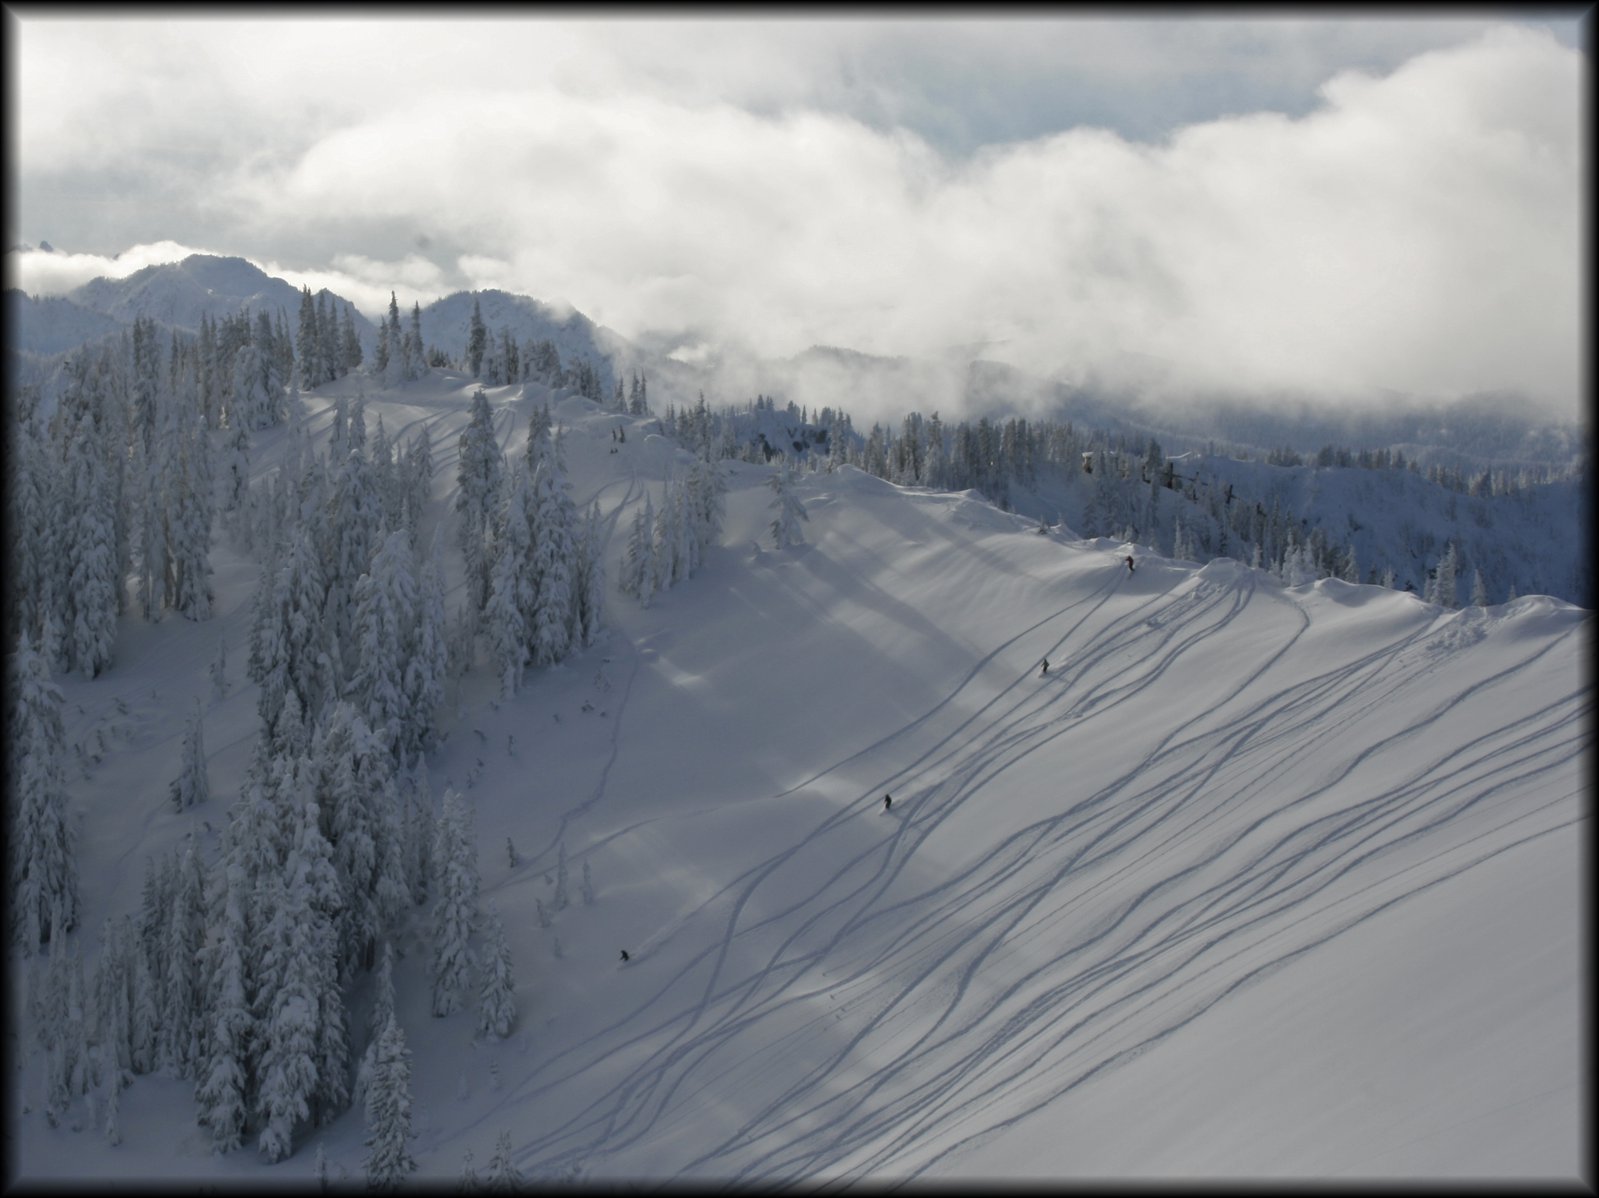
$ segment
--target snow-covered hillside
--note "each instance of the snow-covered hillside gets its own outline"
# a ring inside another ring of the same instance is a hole
[[[116,319],[65,297],[30,296],[15,288],[6,289],[4,297],[8,336],[12,350],[41,355],[59,354],[117,331],[123,327]]]
[[[1527,485],[1506,496],[1459,494],[1409,470],[1373,470],[1354,467],[1277,466],[1212,455],[1191,454],[1178,459],[1177,472],[1213,488],[1231,487],[1269,506],[1274,502],[1309,529],[1322,528],[1333,538],[1354,545],[1360,563],[1395,567],[1399,585],[1423,589],[1427,570],[1451,540],[1470,569],[1480,569],[1489,598],[1501,598],[1510,592],[1551,594],[1577,600],[1590,594],[1592,573],[1586,550],[1586,476]]]
[[[1132,523],[1138,542],[1166,552],[1173,550],[1178,520],[1192,541],[1191,556],[1207,561],[1215,549],[1229,547],[1218,514],[1236,515],[1227,505],[1278,513],[1305,537],[1318,534],[1329,544],[1353,548],[1361,577],[1371,582],[1392,569],[1396,588],[1424,593],[1430,573],[1451,543],[1459,556],[1460,600],[1466,601],[1474,572],[1479,571],[1490,602],[1516,594],[1550,594],[1575,602],[1591,594],[1592,572],[1587,552],[1588,486],[1585,475],[1518,486],[1512,493],[1475,495],[1455,491],[1409,469],[1272,464],[1212,454],[1186,453],[1171,459],[1178,489],[1152,493],[1148,487],[1127,486],[1140,500],[1155,494],[1159,507],[1127,506],[1120,517]],[[1080,525],[1094,496],[1093,479],[1077,470],[1041,469],[1032,485],[1010,484],[1005,499],[1018,514]]]
[[[1474,472],[1487,467],[1525,465],[1566,468],[1591,457],[1591,427],[1562,420],[1529,404],[1523,396],[1487,393],[1459,396],[1445,402],[1396,393],[1352,398],[1346,405],[1302,396],[1278,396],[1269,404],[1222,395],[1149,394],[1087,382],[1059,387],[1052,398],[1051,415],[1143,439],[1153,436],[1171,451],[1201,451],[1214,446],[1258,458],[1285,447],[1310,456],[1326,446],[1394,449],[1425,466],[1437,464]]]
[[[491,289],[473,292],[458,292],[423,307],[422,322],[427,345],[441,349],[454,360],[465,361],[473,307],[476,302],[489,337],[497,338],[503,329],[519,345],[548,339],[555,346],[565,364],[584,358],[592,360],[600,372],[605,395],[610,395],[615,376],[608,364],[611,355],[626,344],[618,334],[598,326],[576,309],[558,309],[525,296]]]
[[[489,391],[501,447],[519,455],[535,405],[551,398],[578,509],[597,501],[609,536],[609,626],[594,647],[528,676],[520,695],[504,701],[485,654],[447,697],[446,742],[427,761],[435,797],[453,785],[473,807],[484,904],[503,917],[516,969],[518,1018],[508,1041],[478,1040],[470,1014],[430,1015],[428,923],[421,908],[399,944],[397,1013],[412,1051],[413,1149],[423,1179],[453,1185],[469,1155],[481,1172],[505,1132],[528,1179],[781,1180],[1428,1176],[1575,1179],[1583,1168],[1581,907],[1592,706],[1590,613],[1546,596],[1448,612],[1394,590],[1326,581],[1291,589],[1228,559],[1197,566],[1050,532],[968,494],[902,489],[851,468],[799,476],[806,545],[770,548],[771,467],[729,461],[725,532],[697,574],[642,608],[615,587],[632,512],[692,464],[654,425],[533,384]],[[257,567],[218,532],[213,619],[122,620],[115,667],[92,681],[61,677],[82,858],[82,950],[91,965],[101,921],[138,910],[144,861],[193,835],[213,855],[255,737],[255,691],[242,674]],[[309,1182],[320,1149],[334,1178],[361,1179],[365,1126],[354,1106],[272,1166],[248,1147],[217,1157],[194,1119],[193,1083],[150,1073],[122,1096],[120,1146],[109,1146],[86,1110],[53,1129],[40,1114],[44,1067],[23,1027],[12,1044],[13,1170],[22,1181]],[[325,447],[336,395],[357,395],[395,443],[428,426],[438,473],[422,535],[453,528],[457,445],[474,385],[459,373],[436,371],[393,391],[357,375],[304,395],[307,429]],[[180,814],[165,801],[194,702],[204,710],[212,799]],[[283,462],[289,431],[256,433],[251,464],[258,482]],[[352,1002],[353,1053],[365,1046],[367,982]],[[229,693],[216,698],[207,669],[226,640]],[[462,562],[450,552],[450,607],[463,599]],[[562,862],[575,894],[562,910],[554,902]]]
[[[99,277],[75,289],[68,298],[127,325],[140,316],[190,331],[197,331],[202,314],[213,319],[235,314],[245,307],[274,317],[280,308],[292,322],[299,309],[300,291],[281,279],[273,278],[242,258],[195,254],[179,262],[149,266],[122,279]],[[371,335],[369,324],[362,332]]]

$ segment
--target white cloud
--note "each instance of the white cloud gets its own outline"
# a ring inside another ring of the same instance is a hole
[[[1386,387],[1440,395],[1508,387],[1574,411],[1579,381],[1580,54],[1542,31],[1474,22],[988,22],[537,22],[314,24],[296,59],[328,85],[277,95],[226,85],[216,109],[241,121],[236,140],[271,122],[261,151],[222,159],[208,190],[208,219],[225,212],[247,255],[313,262],[296,244],[341,245],[314,278],[369,308],[386,306],[389,287],[425,302],[456,287],[498,287],[571,303],[625,334],[671,330],[781,356],[815,343],[914,355],[975,343],[1027,367],[1241,393],[1305,390],[1349,396]],[[1257,91],[1307,92],[1296,112],[1238,110],[1141,140],[1102,127],[1074,127],[953,154],[940,138],[981,142],[1022,96],[1067,119],[1125,76],[1151,111],[1167,93],[1191,111],[1208,85],[1213,109]],[[247,38],[218,42],[206,69],[184,65],[169,99],[182,100],[245,68]],[[71,97],[52,158],[28,118],[21,123],[23,158],[69,159]],[[150,123],[124,132],[140,153],[188,125],[149,113]],[[484,72],[481,53],[490,42],[514,71]],[[414,254],[406,243],[425,232],[434,249]],[[1365,71],[1333,72],[1336,61],[1373,64]],[[263,44],[289,45],[290,23]],[[93,104],[129,91],[108,83]]]
[[[194,248],[170,240],[135,246],[116,255],[32,249],[7,251],[5,255],[6,286],[19,288],[30,295],[58,295],[63,294],[97,277],[124,278],[148,266],[177,261],[196,253],[218,253],[222,251]]]
[[[450,282],[441,268],[427,258],[414,254],[395,261],[376,260],[357,255],[342,254],[335,256],[332,268],[314,269],[287,267],[268,259],[256,263],[269,275],[283,279],[297,287],[308,287],[315,293],[324,288],[350,301],[358,311],[375,321],[387,315],[391,294],[404,315],[415,304],[424,305],[462,288]]]

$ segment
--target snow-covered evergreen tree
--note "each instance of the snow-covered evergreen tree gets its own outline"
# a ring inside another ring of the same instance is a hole
[[[275,406],[265,387],[262,356],[254,345],[245,344],[238,349],[234,357],[232,388],[228,408],[228,420],[252,430],[264,429],[275,424]]]
[[[11,501],[13,546],[9,560],[10,580],[10,601],[16,628],[38,645],[46,614],[56,609],[55,579],[51,561],[57,553],[51,524],[52,490],[61,481],[51,466],[44,432],[35,416],[31,415],[18,421],[14,443]]]
[[[474,1166],[474,1157],[472,1152],[469,1148],[464,1154],[461,1174],[457,1180],[456,1193],[472,1193],[477,1191],[481,1184]]]
[[[529,415],[527,437],[524,447],[524,464],[530,477],[534,475],[538,467],[552,452],[552,440],[553,418],[547,403],[533,408]]]
[[[349,703],[337,703],[314,745],[317,759],[317,790],[324,800],[324,823],[341,889],[342,915],[337,921],[342,976],[350,978],[357,969],[369,966],[377,943],[393,927],[410,899],[405,867],[405,830],[402,815],[403,802],[390,754]]]
[[[1470,603],[1474,606],[1485,607],[1488,603],[1487,593],[1480,569],[1473,569]]]
[[[307,529],[302,525],[293,531],[271,586],[271,598],[258,610],[262,626],[251,633],[260,646],[258,710],[263,734],[272,742],[298,733],[282,726],[285,710],[293,710],[301,724],[316,717],[327,698],[338,690],[333,665],[324,647],[323,614],[326,594],[320,561]],[[291,706],[286,700],[291,693],[295,701]]]
[[[653,548],[653,508],[650,496],[646,494],[644,507],[635,509],[632,527],[624,558],[621,584],[624,592],[636,597],[642,606],[648,607],[655,592],[656,569]]]
[[[122,1143],[121,1122],[121,1092],[124,1084],[120,1077],[113,1076],[105,1082],[105,1116],[103,1126],[103,1132],[108,1145],[114,1147]]]
[[[424,424],[417,434],[408,442],[401,470],[401,493],[402,523],[412,535],[414,545],[420,534],[422,516],[427,507],[431,494],[433,470],[431,440],[428,426]]]
[[[281,877],[269,874],[266,880],[267,909],[272,913],[266,930],[262,974],[263,1017],[256,1110],[264,1125],[258,1143],[269,1163],[291,1154],[294,1128],[315,1116],[320,1123],[338,1113],[347,1100],[347,1040],[343,1002],[338,981],[336,931],[332,922],[338,907],[338,889],[328,844],[321,834],[319,811],[304,782],[296,782],[293,791],[306,797],[298,806],[298,830]]]
[[[439,560],[440,548],[436,529],[428,557],[422,566],[417,598],[413,650],[407,662],[403,679],[406,715],[402,726],[400,757],[415,756],[433,747],[436,740],[436,719],[449,669],[447,620],[444,599],[442,567]]]
[[[362,447],[358,447],[351,435],[351,447],[336,478],[324,525],[327,535],[323,580],[326,591],[324,610],[328,640],[342,647],[350,642],[354,589],[360,576],[368,570],[381,538],[382,509]],[[357,426],[352,420],[352,434]]]
[[[352,1101],[364,1105],[376,1067],[379,1040],[385,1024],[394,1017],[395,1001],[392,971],[392,950],[390,941],[385,940],[380,953],[374,981],[374,1000],[368,1017],[367,1042],[358,1067],[355,1085],[352,1091]]]
[[[249,489],[250,463],[250,430],[243,421],[232,424],[225,443],[226,462],[222,505],[225,512],[232,513],[239,512],[244,508]]]
[[[212,597],[210,551],[212,527],[215,511],[215,486],[211,447],[201,416],[187,417],[179,434],[178,458],[172,481],[175,490],[169,501],[170,532],[168,545],[171,572],[170,603],[180,614],[189,619],[201,620],[210,618]]]
[[[515,341],[510,335],[509,329],[502,327],[500,331],[499,346],[496,357],[499,367],[499,376],[502,383],[515,383],[520,376],[519,352]]]
[[[664,592],[686,577],[686,565],[681,554],[681,539],[679,535],[681,506],[678,485],[669,478],[663,492],[662,503],[657,512],[653,534],[655,573],[654,590]]]
[[[1458,568],[1458,558],[1455,544],[1451,541],[1447,546],[1429,580],[1424,597],[1428,602],[1447,608],[1457,607],[1456,584],[1456,576]]]
[[[64,928],[71,930],[78,918],[78,869],[73,828],[68,815],[62,765],[65,749],[61,709],[63,701],[60,689],[50,680],[43,660],[24,634],[12,657],[10,742],[12,801],[9,843],[11,861],[9,893],[13,943],[29,954],[48,936],[50,912],[58,911]]]
[[[427,369],[426,355],[421,326],[420,302],[414,302],[410,325],[406,333],[406,342],[409,370],[408,381],[420,378]]]
[[[535,598],[530,568],[534,539],[527,512],[532,503],[531,484],[524,469],[512,471],[512,481],[495,546],[489,597],[484,612],[485,624],[499,670],[502,697],[508,698],[515,694],[530,655],[529,620]]]
[[[569,898],[567,886],[567,869],[564,842],[558,845],[558,855],[556,873],[556,885],[553,901],[556,910],[564,910],[569,903]]]
[[[312,944],[317,1021],[316,1042],[316,1082],[311,1097],[311,1113],[318,1125],[326,1125],[345,1109],[349,1099],[349,1041],[341,965],[341,925],[344,912],[344,891],[334,860],[334,850],[323,831],[319,802],[308,801],[301,806],[298,848],[310,904],[309,925],[305,932]]]
[[[164,854],[146,856],[138,926],[139,950],[149,968],[151,986],[156,1006],[155,1021],[159,1023],[160,1011],[165,1007],[164,988],[166,975],[163,966],[165,952],[169,939],[169,922],[173,906],[173,897],[178,887],[179,859],[177,849]],[[140,1068],[141,1073],[153,1067],[153,1063]]]
[[[368,1188],[393,1188],[418,1167],[408,1148],[411,1137],[410,1053],[398,1022],[391,1012],[379,1036],[372,1075],[367,1092],[366,1119],[368,1134],[365,1143],[368,1150],[365,1164]]]
[[[221,918],[216,937],[208,948],[206,966],[206,1035],[196,1091],[197,1118],[210,1131],[213,1149],[227,1153],[242,1144],[252,1097],[248,1073],[248,1046],[256,1028],[250,1005],[251,980],[245,957],[249,947],[249,932],[245,913],[250,891],[241,858],[225,859],[222,867]]]
[[[467,565],[468,577],[474,581],[473,603],[480,608],[488,599],[490,561],[486,544],[494,513],[500,508],[503,473],[503,462],[496,438],[486,392],[480,387],[473,393],[470,420],[458,443],[458,491],[454,506],[460,518],[459,540]]]
[[[377,330],[377,339],[372,372],[379,380],[384,381],[388,379],[391,366],[391,357],[389,327],[385,320],[379,320]],[[396,354],[399,347],[395,347]]]
[[[346,375],[360,366],[363,360],[363,351],[354,322],[354,315],[352,305],[345,303],[341,325],[341,350],[340,375]]]
[[[793,476],[789,465],[785,462],[768,482],[775,496],[770,506],[774,514],[770,529],[776,548],[780,550],[804,542],[799,526],[799,522],[809,520],[803,505],[795,493]]]
[[[536,512],[530,567],[532,598],[530,626],[532,658],[535,664],[546,665],[562,660],[569,648],[573,602],[571,576],[575,552],[569,504],[564,497],[564,482],[554,457],[539,464],[532,483],[535,492]]]
[[[160,1029],[159,996],[152,958],[140,947],[132,954],[129,1025],[132,1071],[137,1074],[147,1074],[155,1069],[159,1059]]]
[[[1352,583],[1360,583],[1360,569],[1354,545],[1351,541],[1337,559],[1338,563],[1336,573],[1341,580]]]
[[[172,468],[169,452],[170,444],[165,437],[152,435],[145,441],[135,440],[133,449],[140,467],[135,470],[138,485],[139,527],[137,589],[139,597],[139,613],[148,621],[158,620],[167,604],[166,586],[169,572],[168,481]],[[152,396],[152,405],[161,397]]]
[[[1285,585],[1294,586],[1303,585],[1315,581],[1317,576],[1313,560],[1308,545],[1294,544],[1285,553],[1281,569],[1281,577]]]
[[[126,917],[116,922],[107,916],[100,931],[100,952],[97,960],[93,990],[94,1002],[94,1039],[101,1054],[101,1070],[104,1079],[115,1079],[119,1086],[132,1078],[131,1005],[131,937],[130,922]]]
[[[204,802],[209,798],[209,786],[203,741],[202,712],[197,699],[194,712],[187,726],[182,745],[182,759],[179,773],[169,787],[169,799],[174,810],[182,811],[197,803]]]
[[[384,325],[387,337],[388,353],[387,365],[382,375],[383,385],[392,387],[412,379],[412,364],[408,342],[401,328],[396,295],[391,290],[391,299]]]
[[[66,447],[65,475],[69,484],[61,490],[67,506],[58,519],[65,536],[64,585],[58,593],[67,601],[68,622],[64,629],[68,663],[86,678],[93,678],[112,663],[122,591],[117,528],[118,493],[102,460],[101,430],[91,411],[85,412],[73,425]]]
[[[433,1015],[446,1016],[459,1009],[471,973],[472,957],[470,941],[477,915],[478,875],[474,837],[471,832],[468,808],[458,794],[452,789],[446,791],[438,824],[434,852],[438,896],[434,908]]]
[[[482,318],[479,300],[474,296],[472,315],[470,321],[467,348],[467,364],[473,378],[480,375],[487,339],[487,331]]]
[[[324,289],[317,295],[317,332],[319,347],[319,364],[322,382],[332,381],[339,376],[340,347],[337,312],[330,294]]]
[[[1177,560],[1194,560],[1195,552],[1190,540],[1188,531],[1180,514],[1175,518],[1172,557]]]
[[[367,450],[367,432],[365,414],[365,400],[364,391],[358,391],[351,406],[346,434],[348,452],[359,454],[364,461],[369,460]]]
[[[513,1160],[510,1133],[502,1130],[497,1139],[494,1154],[489,1163],[483,1187],[493,1192],[510,1192],[520,1189],[523,1184],[523,1178]]]
[[[321,362],[322,343],[315,300],[308,286],[302,286],[298,320],[297,364],[300,372],[299,385],[304,388],[312,388],[321,384],[325,378]]]
[[[596,502],[589,509],[582,534],[577,541],[573,583],[574,597],[577,604],[577,628],[579,644],[583,647],[591,646],[604,623],[605,593],[605,580],[601,526],[598,506]]]
[[[509,1034],[516,1014],[511,956],[502,921],[491,907],[486,920],[486,943],[480,968],[479,1000],[477,1029],[480,1035],[491,1035],[503,1039]]]
[[[699,462],[691,471],[688,482],[693,533],[696,543],[698,559],[703,559],[705,549],[719,542],[725,513],[726,479],[720,469],[708,462]]]
[[[405,686],[405,672],[415,651],[415,632],[418,621],[418,594],[409,539],[403,530],[390,533],[371,560],[370,571],[357,580],[354,592],[355,610],[353,636],[356,653],[350,696],[388,753],[395,754],[406,738],[409,709]]]
[[[700,543],[695,533],[695,519],[692,506],[692,491],[686,481],[677,486],[673,512],[672,531],[674,542],[675,578],[679,582],[689,579],[698,568],[700,557]]]
[[[310,1098],[317,1084],[317,1016],[311,946],[304,930],[309,928],[309,900],[302,881],[286,888],[284,879],[274,874],[264,878],[258,892],[271,916],[263,934],[264,950],[258,1004],[258,1067],[254,1112],[263,1124],[257,1146],[270,1163],[291,1154],[294,1129],[310,1117]]]
[[[73,1102],[86,1093],[90,1085],[91,1065],[89,1053],[87,1012],[85,1008],[86,988],[83,983],[81,957],[75,944],[69,951],[66,945],[66,925],[58,904],[51,917],[51,947],[46,987],[49,997],[45,1010],[50,1023],[47,1033],[47,1092],[45,1110],[46,1119],[52,1127],[57,1125]]]
[[[166,976],[163,988],[164,1005],[161,1016],[161,1057],[180,1078],[193,1078],[201,1067],[205,1009],[205,983],[202,954],[206,939],[205,872],[196,846],[191,842],[183,853],[166,930],[166,942],[161,957]]]
[[[228,692],[227,671],[227,640],[223,638],[218,641],[217,651],[211,662],[208,672],[211,680],[211,693],[214,700],[219,701],[225,698]]]
[[[414,905],[422,905],[435,893],[433,856],[436,827],[432,812],[432,793],[424,756],[418,754],[405,772],[404,783],[405,866],[410,896]]]

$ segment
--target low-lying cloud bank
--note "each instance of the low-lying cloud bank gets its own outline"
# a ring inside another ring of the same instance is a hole
[[[466,84],[391,96],[381,108],[328,106],[309,144],[218,161],[209,204],[235,214],[228,247],[292,282],[335,288],[375,315],[394,288],[403,303],[488,285],[570,303],[627,336],[680,333],[687,348],[709,336],[760,357],[786,357],[818,344],[937,359],[960,346],[1032,371],[1136,386],[1150,394],[1321,395],[1348,402],[1394,390],[1434,398],[1494,390],[1518,393],[1554,415],[1576,416],[1582,387],[1581,310],[1582,56],[1542,31],[1502,25],[1465,44],[1419,53],[1385,76],[1346,70],[1325,82],[1314,109],[1296,117],[1261,111],[1191,124],[1149,143],[1090,126],[952,155],[909,130],[818,107],[776,104],[763,110],[709,94],[589,88],[562,76],[491,88]],[[79,254],[8,254],[9,281],[41,294],[156,258],[154,244],[107,261]],[[326,253],[319,261],[273,248],[318,242],[368,246],[358,229],[413,230],[398,251]]]

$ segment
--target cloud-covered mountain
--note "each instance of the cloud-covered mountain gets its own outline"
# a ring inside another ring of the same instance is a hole
[[[235,313],[245,307],[274,314],[281,308],[287,317],[297,314],[301,292],[283,280],[273,278],[241,257],[222,258],[196,254],[176,263],[149,266],[122,279],[99,277],[74,290],[69,297],[79,304],[128,325],[139,315],[191,331],[198,328],[202,315],[214,318]]]

